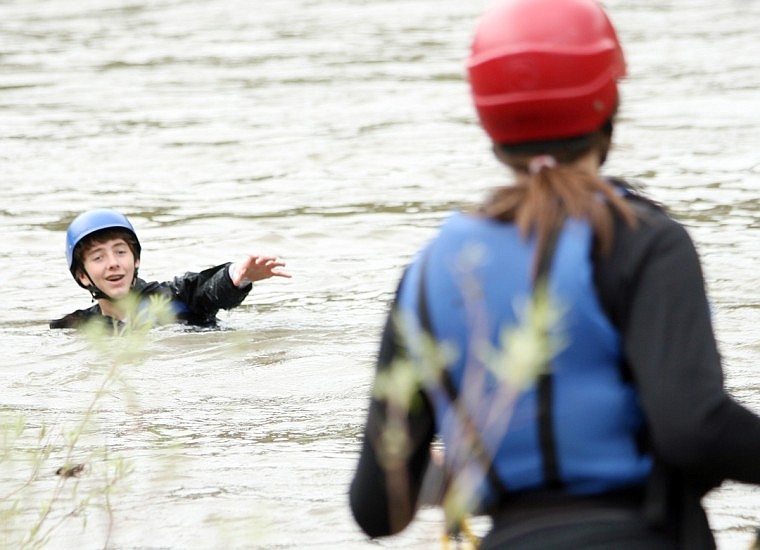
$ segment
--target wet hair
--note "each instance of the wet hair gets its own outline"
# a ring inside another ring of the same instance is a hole
[[[88,251],[96,244],[101,244],[113,239],[121,238],[126,242],[136,260],[140,258],[137,249],[137,241],[135,236],[128,230],[121,228],[106,228],[94,232],[80,240],[75,247],[73,254],[73,263],[76,271],[82,270],[84,263],[84,257]]]
[[[595,249],[603,255],[610,254],[613,239],[614,215],[618,215],[630,226],[637,222],[632,208],[610,183],[598,176],[586,173],[573,167],[573,162],[595,150],[599,156],[600,165],[605,161],[611,144],[613,123],[611,118],[602,128],[590,134],[565,139],[509,145],[495,144],[494,149],[499,159],[517,172],[528,176],[519,180],[513,185],[496,188],[479,210],[480,215],[501,221],[515,223],[524,237],[533,235],[537,238],[539,253],[536,257],[541,257],[554,231],[560,227],[566,217],[585,219],[590,223],[595,237]],[[530,170],[530,160],[543,155],[552,156],[557,165],[546,169]]]

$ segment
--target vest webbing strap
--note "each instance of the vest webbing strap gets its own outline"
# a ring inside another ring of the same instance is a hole
[[[559,474],[558,462],[553,422],[553,377],[551,371],[551,362],[546,367],[546,371],[539,376],[537,384],[539,440],[543,459],[543,469],[545,485],[549,488],[559,488],[562,484]],[[485,471],[489,483],[501,502],[509,497],[507,487],[495,470],[494,462],[480,436],[471,417],[458,400],[457,390],[447,369],[443,369],[441,375],[441,384],[458,416],[470,434],[476,457]],[[548,277],[562,225],[561,223],[550,234],[538,264],[533,282],[534,300],[537,283],[548,284]],[[422,259],[418,289],[418,310],[421,327],[432,337],[434,337],[425,288],[425,279],[427,260],[427,254]]]
[[[507,497],[507,488],[495,470],[493,459],[490,455],[469,413],[459,400],[456,388],[447,369],[442,369],[440,376],[441,385],[457,415],[472,441],[473,451],[481,466],[484,470],[490,487],[496,492],[499,501],[504,501]],[[427,254],[422,259],[418,289],[418,309],[421,327],[432,337],[434,336],[431,323],[425,288],[425,277],[427,261]],[[447,481],[450,481],[451,472],[447,472]]]
[[[562,484],[560,479],[553,422],[553,377],[551,372],[540,374],[537,384],[538,412],[539,441],[542,452],[544,480],[546,487],[552,489],[560,488]]]
[[[554,417],[553,394],[554,379],[550,360],[546,367],[546,371],[539,375],[537,383],[538,417],[539,441],[542,453],[544,480],[546,486],[551,489],[561,488],[562,482],[560,478],[554,426]],[[549,236],[536,270],[533,287],[535,300],[536,286],[540,284],[544,285],[544,290],[548,289],[548,281],[550,269],[560,232],[560,228],[555,228]]]

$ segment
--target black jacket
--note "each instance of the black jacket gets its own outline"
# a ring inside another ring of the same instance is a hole
[[[251,283],[236,288],[229,275],[229,262],[202,271],[198,273],[190,272],[166,282],[147,282],[138,278],[132,291],[142,297],[163,296],[179,303],[181,311],[177,317],[177,322],[201,326],[214,326],[216,322],[216,314],[221,309],[230,309],[240,305],[249,293],[252,287]],[[113,321],[102,315],[99,305],[95,304],[89,308],[78,310],[50,322],[50,328],[77,328],[94,319]]]

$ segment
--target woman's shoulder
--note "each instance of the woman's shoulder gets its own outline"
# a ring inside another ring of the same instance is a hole
[[[648,236],[655,238],[661,237],[663,233],[682,236],[686,235],[686,231],[681,222],[674,218],[665,205],[647,195],[644,185],[634,180],[625,180],[617,178],[609,178],[610,181],[620,189],[621,193],[633,209],[637,223],[631,227],[627,227],[622,223],[620,228],[624,234],[630,234],[635,238],[640,240]]]

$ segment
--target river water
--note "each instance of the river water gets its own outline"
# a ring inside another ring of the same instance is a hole
[[[0,1],[0,210],[3,299],[0,320],[4,357],[0,398],[4,422],[21,416],[27,424],[0,472],[0,545],[15,548],[55,489],[55,469],[66,461],[63,449],[110,369],[119,374],[100,399],[71,460],[87,463],[84,476],[68,480],[43,526],[52,547],[111,548],[427,548],[439,545],[440,513],[426,509],[402,536],[369,543],[351,519],[345,494],[356,460],[380,328],[401,269],[451,209],[476,201],[504,176],[475,121],[463,75],[470,32],[486,0],[81,0]],[[730,392],[760,414],[760,384],[757,379],[760,269],[760,108],[760,0],[608,0],[606,4],[623,40],[629,65],[615,147],[606,172],[638,179],[689,228],[702,257]],[[157,281],[257,252],[281,255],[294,277],[260,282],[243,306],[221,316],[222,331],[188,331],[168,326],[149,333],[140,357],[124,359],[122,343],[100,350],[81,335],[47,329],[49,319],[90,303],[66,270],[63,251],[65,227],[79,211],[102,206],[120,209],[132,219],[143,244],[141,276]],[[760,488],[728,483],[705,499],[721,549],[745,548],[760,520]],[[24,487],[41,425],[51,451],[36,482]],[[120,482],[107,481],[121,457],[132,471]],[[93,499],[85,511],[68,515],[87,494]],[[111,486],[109,499],[91,492]],[[13,498],[19,502],[16,513],[6,513]]]

